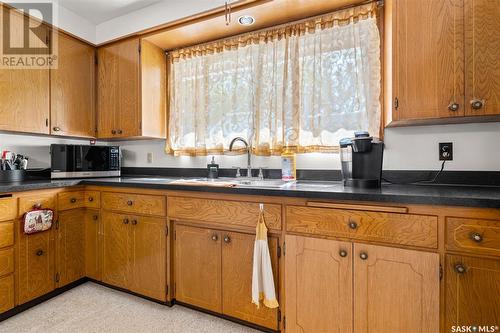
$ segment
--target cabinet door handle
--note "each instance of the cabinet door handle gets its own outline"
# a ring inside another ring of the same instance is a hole
[[[213,234],[211,238],[213,241],[218,241],[218,235],[217,234]]]
[[[88,200],[89,202],[93,202],[94,200],[94,198],[93,197],[89,197]]]
[[[93,220],[96,221],[98,220],[98,215],[93,215]]]
[[[132,206],[133,205],[133,201],[132,200],[128,200],[127,203],[128,206]]]
[[[476,99],[474,99],[470,101],[472,109],[477,110],[481,109],[482,108],[484,104],[484,100]]]
[[[61,130],[60,127],[55,126],[54,128],[53,126],[53,131],[56,132],[60,131]]]
[[[117,132],[117,134],[122,134],[123,132],[120,128]]]
[[[134,219],[134,220],[131,221],[132,226],[133,225],[137,225],[138,223],[138,221]]]
[[[42,204],[40,203],[35,203],[33,206],[34,209],[41,209],[42,208]]]
[[[361,252],[360,254],[360,258],[363,260],[367,260],[368,256],[369,255],[365,252]]]
[[[70,201],[72,203],[76,203],[77,199],[75,198],[71,198]]]
[[[455,112],[459,110],[459,104],[455,102],[453,102],[448,105],[448,109],[453,112]]]
[[[114,136],[116,134],[116,130],[113,129],[111,132]]]
[[[342,249],[342,250],[339,251],[340,258],[341,257],[347,257],[348,254],[347,251]]]
[[[355,221],[350,220],[348,224],[349,228],[353,230],[357,229],[358,225]]]
[[[41,249],[40,249],[36,251],[36,255],[38,256],[42,256],[44,253],[45,252]]]
[[[460,274],[466,273],[467,269],[466,268],[463,264],[459,263],[457,263],[454,268],[457,273]]]
[[[231,239],[229,235],[226,235],[224,238],[224,242],[226,243],[230,243],[231,241]]]
[[[123,218],[123,224],[128,224],[129,223],[129,219],[125,218],[124,220]]]
[[[482,235],[477,232],[472,232],[470,236],[471,240],[475,241],[476,243],[480,243],[484,240],[483,239]]]

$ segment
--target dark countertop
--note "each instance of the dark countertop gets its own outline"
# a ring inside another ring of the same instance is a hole
[[[295,184],[288,185],[284,188],[260,186],[249,187],[245,186],[228,187],[194,186],[168,183],[179,178],[145,177],[123,177],[117,178],[54,180],[29,181],[17,183],[0,184],[0,194],[5,193],[83,185],[110,186],[155,189],[193,191],[232,194],[297,197],[307,198],[362,201],[403,203],[408,204],[423,204],[494,208],[500,209],[500,187],[449,186],[445,185],[383,185],[381,189],[356,189],[343,186],[341,182],[300,181]]]

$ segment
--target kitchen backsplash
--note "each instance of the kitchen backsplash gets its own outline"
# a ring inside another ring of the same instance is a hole
[[[485,123],[483,124],[472,124],[404,127],[386,129],[385,136],[386,149],[384,159],[384,170],[430,170],[439,169],[440,165],[438,158],[438,142],[454,142],[454,160],[446,163],[446,170],[481,171],[500,171],[500,123]],[[141,140],[133,141],[114,142],[122,147],[123,155],[123,165],[127,167],[166,167],[205,168],[209,157],[176,157],[164,154],[165,140]],[[49,147],[51,143],[80,144],[89,144],[88,140],[81,140],[57,138],[52,137],[9,134],[0,134],[0,149],[9,149],[30,157],[30,168],[44,168],[50,166]],[[298,154],[297,159],[297,169],[323,169],[337,170],[341,168],[338,154]],[[246,156],[242,155],[234,156],[216,156],[216,161],[222,168],[241,167],[246,165]],[[265,157],[253,156],[253,167],[264,167],[274,169],[281,168],[280,156]],[[148,153],[152,153],[152,163],[148,163]],[[103,141],[98,144],[108,144]]]

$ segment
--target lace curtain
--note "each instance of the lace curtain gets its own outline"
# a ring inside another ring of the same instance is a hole
[[[380,55],[380,39],[376,19],[376,4],[369,4],[313,19],[207,44],[175,51],[170,54],[170,100],[167,151],[179,155],[201,155],[222,153],[227,150],[231,139],[238,136],[248,139],[255,154],[262,155],[280,154],[285,146],[299,152],[336,152],[340,138],[352,136],[355,130],[367,130],[375,136],[380,132],[381,108],[379,100],[381,80]]]

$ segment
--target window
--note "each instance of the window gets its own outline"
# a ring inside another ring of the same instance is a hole
[[[336,151],[340,138],[352,136],[355,130],[367,130],[374,134],[379,132],[381,107],[379,101],[381,80],[380,57],[380,38],[375,16],[376,6],[370,4],[306,21],[212,43],[171,52],[170,101],[168,150],[178,155],[201,155],[225,152],[234,137],[240,136],[250,140],[254,153],[261,155],[280,154],[284,147],[290,147],[298,152],[327,152]]]

